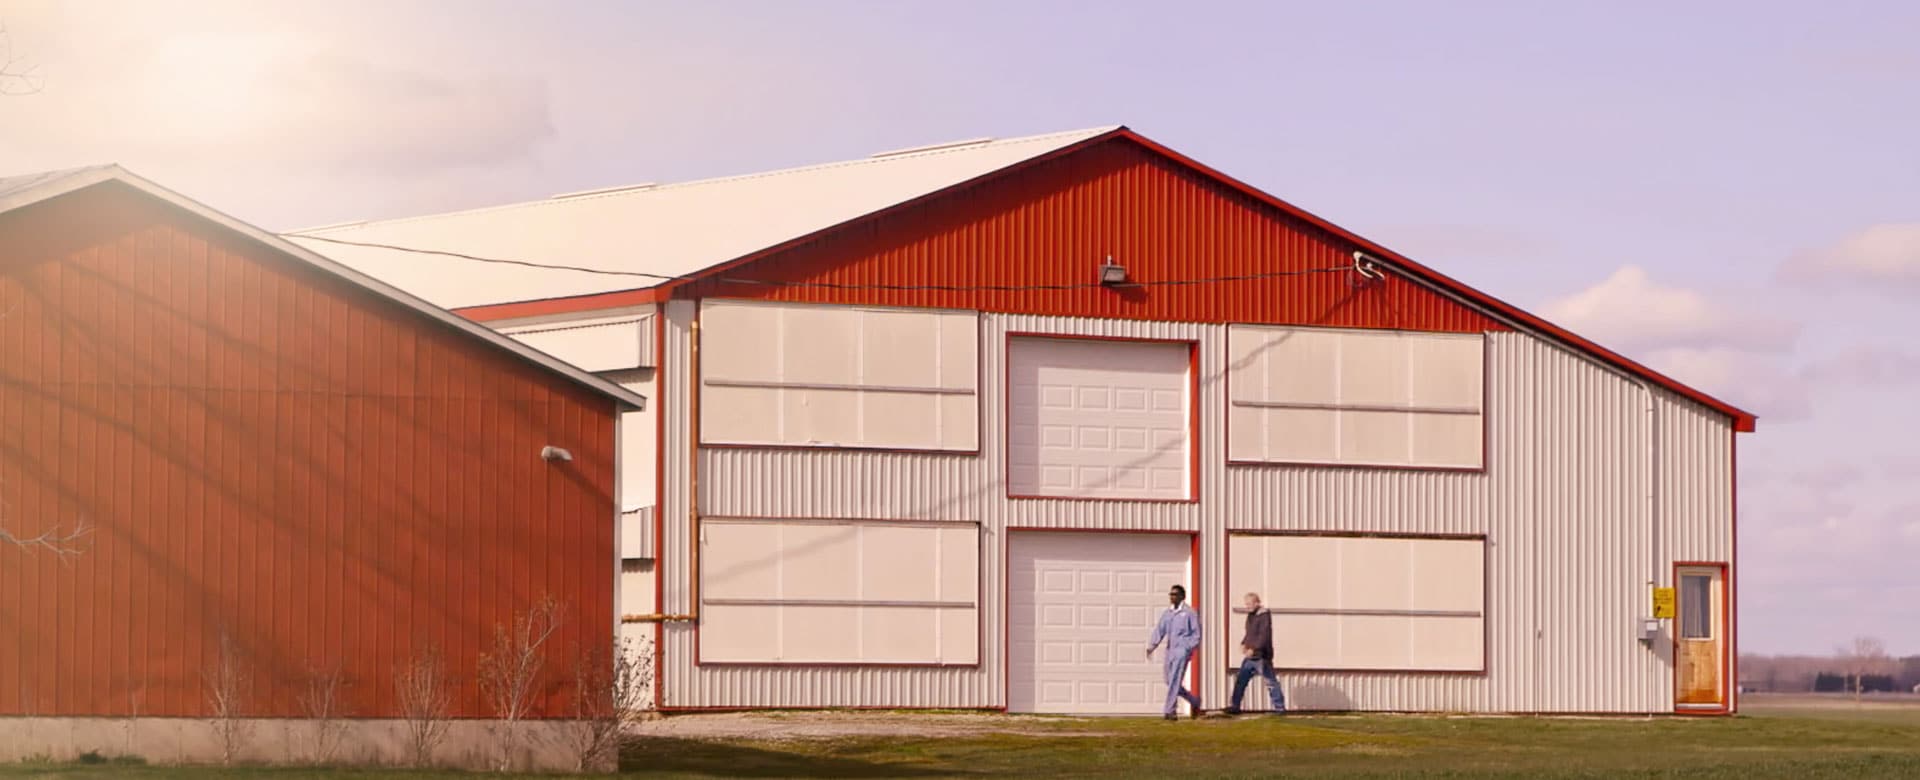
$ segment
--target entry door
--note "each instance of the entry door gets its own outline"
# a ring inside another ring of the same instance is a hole
[[[1159,614],[1167,608],[1167,590],[1176,583],[1193,589],[1188,572],[1192,538],[1184,535],[1019,531],[1009,535],[1009,676],[1008,707],[1009,711],[1072,714],[1151,714],[1160,712],[1167,688],[1161,678],[1164,647],[1150,661],[1144,651]]]
[[[1718,709],[1726,705],[1726,639],[1725,569],[1719,566],[1683,566],[1678,568],[1675,623],[1676,703],[1681,708]]]

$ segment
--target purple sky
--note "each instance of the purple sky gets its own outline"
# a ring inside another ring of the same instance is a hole
[[[1906,3],[1341,3],[940,3],[70,2],[0,0],[15,52],[39,66],[40,94],[0,98],[0,175],[112,160],[271,229],[452,209],[622,183],[687,179],[838,159],[923,143],[1121,123],[1502,297],[1528,307],[1761,413],[1761,432],[1740,441],[1743,650],[1821,653],[1857,634],[1880,635],[1896,653],[1920,653],[1920,414],[1920,349],[1901,338],[1919,324],[1920,206],[1920,4]]]

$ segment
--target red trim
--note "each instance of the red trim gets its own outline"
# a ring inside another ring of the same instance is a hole
[[[579,296],[516,301],[450,309],[455,313],[479,322],[555,314],[572,313],[599,309],[660,302],[667,298],[658,287],[618,291]]]
[[[656,495],[654,518],[655,589],[654,614],[664,614],[664,573],[668,556],[664,534],[664,514],[666,489],[665,466],[666,419],[667,411],[662,405],[666,392],[667,367],[665,326],[666,314],[663,306],[654,315],[655,358],[655,398],[651,399],[656,431],[655,467]],[[654,626],[654,676],[653,695],[656,712],[662,709],[666,673],[664,661],[664,623],[656,622]]]
[[[1123,127],[1111,135],[1124,138],[1186,166],[1249,197],[1322,229],[1435,284],[1530,327],[1547,333],[1560,340],[1616,366],[1732,418],[1738,432],[1753,432],[1757,419],[1754,415],[1703,393],[1510,304],[1483,293],[1304,210]]]
[[[702,658],[703,644],[700,638],[700,620],[694,623],[695,667],[744,668],[887,668],[982,669],[985,664],[985,567],[977,564],[984,560],[982,547],[987,536],[985,525],[978,521],[932,520],[917,518],[786,516],[738,515],[707,515],[698,518],[701,526],[712,520],[741,520],[775,522],[833,522],[868,525],[884,525],[890,523],[929,524],[973,528],[976,533],[976,578],[975,621],[977,645],[975,662],[969,663],[917,662],[797,661],[712,661]],[[695,611],[704,615],[704,604],[695,605]]]
[[[1184,498],[1142,498],[1087,496],[1057,496],[1013,493],[1011,471],[1013,465],[1009,456],[1003,478],[1006,498],[1010,500],[1051,500],[1089,502],[1108,502],[1176,504],[1195,504],[1200,502],[1200,402],[1199,341],[1195,339],[1132,337],[1027,331],[1008,331],[1003,336],[1003,398],[1001,419],[1004,442],[1011,443],[1012,369],[1012,342],[1016,339],[1041,339],[1154,344],[1183,344],[1189,348],[1188,438],[1189,460],[1189,495]]]
[[[1454,294],[1553,337],[1573,347],[1732,418],[1737,432],[1755,431],[1756,416],[1692,388],[1506,302],[1479,291],[1278,198],[1149,139],[1123,126],[930,193],[686,275],[656,287],[574,297],[494,304],[455,310],[477,320],[586,310],[667,299],[689,282],[709,278],[853,226],[871,223],[960,190],[996,180],[1110,140],[1123,139],[1184,166],[1225,187],[1325,231]]]
[[[1281,467],[1350,470],[1418,472],[1429,473],[1486,474],[1486,467],[1426,466],[1398,464],[1327,463],[1312,461],[1261,461],[1229,460],[1224,464],[1230,467],[1255,469],[1264,467],[1277,468]],[[1485,458],[1483,444],[1483,463]]]
[[[1067,534],[1136,535],[1185,535],[1190,537],[1190,572],[1187,586],[1190,605],[1199,614],[1198,594],[1202,582],[1199,549],[1201,532],[1177,530],[1109,529],[1059,528],[1009,525],[1003,529],[1001,579],[1003,601],[1001,629],[1003,647],[1002,660],[1002,712],[1009,709],[1011,698],[1011,614],[1010,559],[1014,533],[1037,534],[1044,533]],[[1203,623],[1203,647],[1196,650],[1196,661],[1190,662],[1191,690],[1199,697],[1200,665],[1198,655],[1204,651],[1204,627]]]
[[[1674,714],[1694,716],[1709,715],[1732,715],[1737,681],[1731,680],[1733,642],[1732,631],[1731,570],[1729,564],[1723,561],[1675,561],[1672,565],[1673,582],[1677,590],[1681,568],[1718,568],[1721,573],[1721,590],[1723,609],[1721,625],[1721,686],[1722,700],[1718,706],[1684,705],[1678,702],[1678,646],[1680,639],[1677,627],[1673,634],[1673,660],[1671,672],[1670,693],[1675,699]]]
[[[1739,662],[1738,646],[1737,577],[1739,551],[1738,542],[1737,435],[1729,433],[1730,517],[1730,565],[1727,571],[1727,625],[1730,662],[1732,673],[1729,702],[1729,714],[1737,713],[1740,699]]]
[[[923,448],[877,447],[850,445],[824,445],[727,443],[701,443],[701,449],[718,450],[790,451],[813,452],[853,452],[883,454],[901,454],[942,455],[958,457],[977,457],[982,454],[980,449],[960,450]]]
[[[1444,677],[1485,677],[1491,674],[1492,634],[1493,619],[1491,606],[1493,589],[1492,545],[1488,534],[1421,533],[1247,529],[1243,530],[1225,529],[1223,543],[1223,569],[1231,573],[1232,539],[1237,536],[1255,536],[1415,539],[1481,542],[1483,552],[1482,667],[1477,670],[1369,669],[1363,668],[1283,668],[1287,671],[1309,673],[1439,676]],[[1224,625],[1232,628],[1232,582],[1223,582],[1226,601],[1223,605]],[[1226,669],[1235,669],[1229,645]],[[1284,669],[1276,666],[1276,672]]]

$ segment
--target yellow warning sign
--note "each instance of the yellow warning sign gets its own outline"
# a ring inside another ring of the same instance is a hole
[[[1654,588],[1652,593],[1653,613],[1654,618],[1670,619],[1675,616],[1675,589],[1670,587],[1664,588]]]

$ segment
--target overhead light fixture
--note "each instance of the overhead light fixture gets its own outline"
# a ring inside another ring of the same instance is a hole
[[[560,447],[550,446],[546,446],[541,449],[540,455],[542,459],[548,462],[570,462],[573,458],[571,453],[566,449]]]
[[[1102,285],[1110,286],[1122,284],[1128,282],[1128,275],[1125,267],[1114,262],[1110,255],[1100,267],[1099,280]]]

